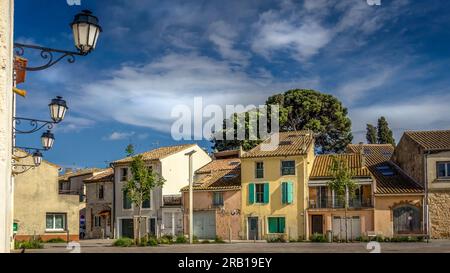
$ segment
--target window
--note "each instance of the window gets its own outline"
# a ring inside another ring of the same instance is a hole
[[[49,231],[65,231],[66,229],[66,214],[62,213],[47,213],[46,216],[46,230]]]
[[[263,178],[264,176],[264,166],[263,162],[256,162],[255,174],[255,178]]]
[[[250,183],[248,186],[248,198],[249,196],[248,203],[251,204],[255,203],[264,204],[268,204],[269,202],[269,183],[260,183],[254,184],[256,183]]]
[[[284,233],[285,231],[285,218],[283,217],[269,217],[268,219],[268,223],[269,233]]]
[[[151,207],[150,196],[149,198],[143,201],[142,204],[142,208],[145,209],[150,209]]]
[[[223,192],[214,192],[213,195],[213,205],[216,206],[223,206],[224,202],[223,197]]]
[[[450,162],[438,162],[437,165],[437,177],[440,178],[450,179]]]
[[[255,191],[256,203],[264,203],[264,184],[256,184],[255,187]]]
[[[121,168],[120,173],[120,181],[127,181],[128,179],[128,168]]]
[[[127,191],[123,191],[123,209],[131,209],[132,207],[132,202],[130,198],[128,197],[128,193]]]
[[[295,161],[291,160],[293,161],[281,161],[281,175],[295,175]]]
[[[103,199],[104,197],[104,185],[99,185],[98,194],[98,199]]]
[[[94,227],[101,227],[101,217],[99,216],[94,216]]]

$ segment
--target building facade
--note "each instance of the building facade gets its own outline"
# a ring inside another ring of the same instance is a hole
[[[256,147],[241,156],[242,209],[241,214],[241,228],[242,238],[250,240],[270,239],[274,237],[284,237],[288,239],[296,239],[306,237],[306,210],[307,206],[308,178],[311,171],[314,158],[314,137],[311,131],[281,132],[273,135]],[[277,137],[280,145],[270,148],[270,144]]]
[[[31,238],[40,238],[45,241],[56,238],[72,241],[77,241],[79,238],[79,196],[60,194],[58,186],[58,174],[60,167],[56,165],[43,160],[40,166],[32,169],[26,172],[15,176],[14,205],[14,221],[18,231],[15,235],[15,240],[20,241],[27,240]],[[33,164],[33,160],[31,156],[20,160],[20,164]],[[19,151],[15,154],[22,156],[26,155],[25,152]]]
[[[188,144],[175,146],[161,147],[141,154],[148,167],[165,179],[165,183],[162,187],[156,188],[152,191],[150,199],[142,204],[142,216],[145,220],[141,222],[141,235],[148,234],[156,236],[167,234],[177,235],[182,233],[183,221],[180,189],[189,182],[189,161],[186,153],[192,151],[196,151],[193,156],[193,169],[194,171],[211,161],[211,159],[207,153],[196,144]],[[138,213],[137,209],[128,198],[126,193],[122,190],[125,184],[131,176],[130,165],[132,161],[131,156],[123,159],[113,162],[114,173],[115,223],[115,238],[128,237],[132,238],[136,237],[137,223]],[[166,195],[166,200],[174,200],[173,196],[178,196],[178,205],[170,204],[164,204],[164,198]],[[171,226],[173,222],[176,227]]]
[[[395,150],[393,159],[402,169],[425,189],[425,204],[424,208],[425,229],[428,235],[432,238],[450,238],[450,130],[444,130],[440,131],[413,131],[405,132]]]
[[[237,240],[242,239],[240,215],[241,207],[241,181],[240,150],[215,153],[212,161],[195,172],[193,199],[193,235],[200,239],[211,239],[220,238],[226,240]],[[184,234],[189,235],[189,186],[182,188],[184,215]]]
[[[108,168],[84,180],[86,192],[86,197],[85,222],[86,220],[85,238],[90,239],[98,239],[113,238],[113,212],[112,214],[113,206],[113,192],[114,174],[112,168]]]

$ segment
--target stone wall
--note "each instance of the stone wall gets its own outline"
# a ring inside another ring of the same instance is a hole
[[[429,207],[430,225],[431,237],[438,239],[446,238],[450,238],[450,192],[430,192],[428,200],[429,200]]]

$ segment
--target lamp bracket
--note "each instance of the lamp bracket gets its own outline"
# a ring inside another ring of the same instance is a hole
[[[25,52],[25,49],[31,49],[40,51],[40,57],[48,62],[43,65],[34,67],[27,67],[23,68],[27,71],[38,71],[46,69],[52,66],[60,61],[66,57],[69,63],[75,63],[75,56],[85,56],[89,53],[83,53],[63,50],[44,47],[19,43],[14,43],[15,55],[18,56],[23,56]]]
[[[13,128],[17,134],[30,134],[36,132],[40,130],[46,126],[48,130],[51,130],[57,122],[34,119],[17,117],[13,117]],[[17,124],[18,125],[22,124],[22,122],[29,122],[29,124],[31,128],[30,130],[21,130],[17,128]]]

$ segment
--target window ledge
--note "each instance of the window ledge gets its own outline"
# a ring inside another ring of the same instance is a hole
[[[49,230],[51,229],[47,229],[46,228],[45,233],[66,233],[67,231],[63,229],[58,229],[52,230],[54,229]]]
[[[437,178],[435,181],[435,183],[449,183],[450,181],[450,177],[448,178]]]

